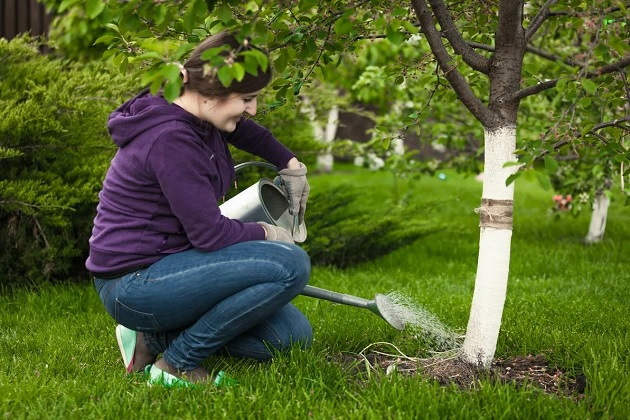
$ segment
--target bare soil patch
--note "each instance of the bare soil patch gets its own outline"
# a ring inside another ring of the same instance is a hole
[[[584,375],[570,375],[557,366],[551,365],[543,355],[529,355],[495,360],[489,370],[483,370],[465,363],[455,357],[439,357],[424,359],[403,358],[379,353],[369,353],[362,355],[341,355],[334,359],[344,366],[351,372],[357,374],[364,373],[369,370],[379,371],[387,375],[395,371],[401,374],[420,377],[427,380],[433,380],[444,386],[455,385],[461,389],[468,390],[475,389],[480,380],[505,384],[513,383],[519,386],[536,388],[548,394],[571,398],[577,401],[584,397],[586,382]]]

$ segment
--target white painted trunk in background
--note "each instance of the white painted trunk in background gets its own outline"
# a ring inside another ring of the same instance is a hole
[[[317,165],[319,170],[327,173],[332,172],[334,163],[334,158],[331,152],[331,145],[335,137],[339,122],[339,114],[337,105],[333,105],[331,109],[329,110],[327,123],[320,139],[327,144],[326,152],[318,156],[317,161]]]
[[[588,233],[585,239],[585,242],[591,244],[600,242],[603,238],[605,231],[608,210],[610,203],[609,197],[605,194],[601,194],[596,197],[593,206]]]
[[[315,139],[325,144],[326,145],[325,152],[317,156],[317,168],[321,171],[329,173],[332,172],[334,163],[334,158],[331,152],[331,145],[335,137],[339,122],[339,114],[337,105],[333,105],[329,111],[326,126],[322,128],[322,124],[317,119],[315,109],[308,97],[304,96],[303,99],[303,105],[301,110],[308,115],[313,129]]]
[[[509,268],[512,230],[507,228],[482,227],[480,233],[478,264],[471,310],[462,352],[463,359],[472,364],[489,367],[493,360],[499,334],[503,309],[506,296]],[[506,186],[506,179],[517,170],[517,166],[504,167],[505,162],[515,162],[516,131],[515,127],[504,127],[495,131],[485,131],[485,149],[482,199],[501,200],[514,200],[514,183]],[[479,211],[484,212],[483,206]]]

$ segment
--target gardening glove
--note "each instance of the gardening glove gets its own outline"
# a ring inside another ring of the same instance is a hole
[[[286,168],[279,171],[280,180],[286,197],[289,202],[289,213],[294,216],[298,215],[298,224],[303,224],[306,204],[310,190],[310,187],[306,177],[307,169],[305,165],[300,162],[300,167],[296,169],[292,169]]]
[[[294,242],[293,238],[290,232],[283,228],[263,222],[256,222],[260,225],[265,229],[266,233],[266,240],[273,241],[283,242],[287,242],[293,244]]]

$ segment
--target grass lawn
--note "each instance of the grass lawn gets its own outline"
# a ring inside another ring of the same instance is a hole
[[[552,193],[525,179],[517,180],[510,280],[496,359],[540,354],[568,375],[587,379],[584,394],[572,397],[549,394],[534,387],[479,379],[471,390],[441,385],[420,375],[387,374],[378,370],[357,371],[356,366],[338,362],[343,355],[359,360],[367,352],[397,353],[392,344],[406,356],[426,358],[429,350],[416,331],[397,331],[368,311],[301,296],[294,301],[311,319],[316,337],[309,351],[294,351],[265,364],[214,357],[206,361],[209,370],[223,369],[240,384],[232,389],[176,389],[148,388],[140,375],[125,376],[114,336],[115,322],[106,314],[90,284],[45,286],[33,291],[22,290],[0,298],[0,413],[5,419],[22,418],[185,418],[291,419],[298,418],[348,419],[487,418],[558,418],[630,418],[630,271],[629,267],[630,209],[615,201],[611,206],[605,240],[600,245],[584,246],[580,240],[586,235],[590,214],[556,220],[548,213]],[[465,332],[474,284],[479,236],[478,217],[473,210],[480,204],[481,184],[451,172],[445,181],[425,177],[410,187],[382,171],[311,176],[312,189],[317,191],[348,180],[365,190],[365,211],[384,200],[410,193],[410,200],[435,200],[440,207],[428,217],[448,227],[377,260],[348,269],[314,267],[311,285],[372,299],[376,293],[400,292],[416,301],[456,332]]]

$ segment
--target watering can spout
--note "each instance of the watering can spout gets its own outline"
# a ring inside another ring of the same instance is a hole
[[[313,297],[343,304],[367,309],[384,319],[390,325],[399,330],[404,330],[405,323],[395,311],[395,306],[387,296],[381,294],[377,294],[375,300],[369,300],[354,296],[331,291],[308,285],[304,289],[301,294],[305,296]]]

